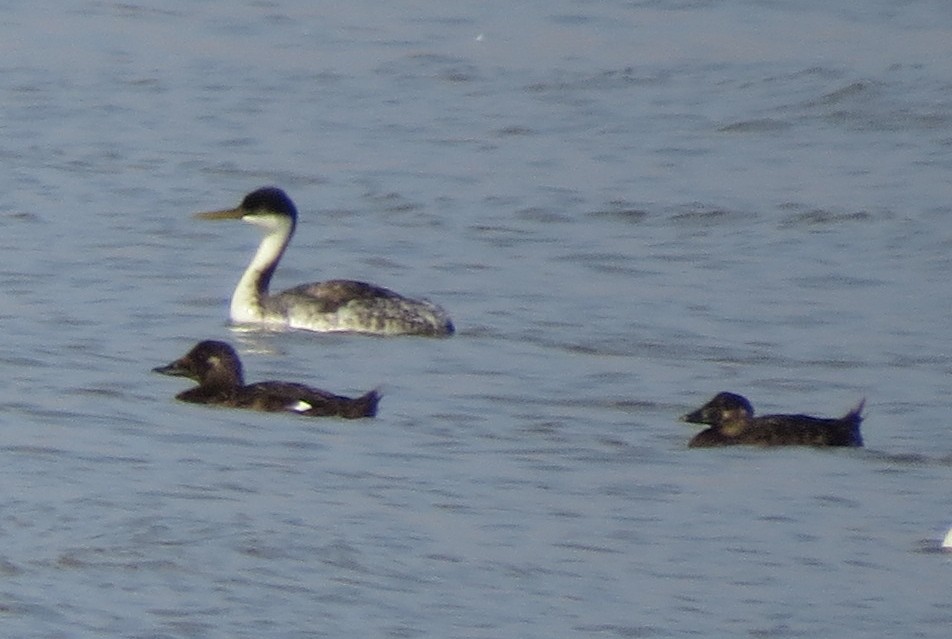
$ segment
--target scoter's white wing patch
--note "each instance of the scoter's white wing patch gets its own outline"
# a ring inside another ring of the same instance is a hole
[[[302,400],[298,400],[292,404],[288,405],[287,409],[290,411],[302,413],[312,409],[314,407],[310,404]]]

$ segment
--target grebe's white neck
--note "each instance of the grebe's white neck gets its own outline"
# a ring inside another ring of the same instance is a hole
[[[284,215],[260,214],[243,216],[242,220],[260,226],[266,231],[252,259],[239,281],[232,296],[230,310],[232,320],[239,323],[246,322],[261,322],[266,314],[265,308],[270,282],[278,263],[289,243],[295,229],[295,219]]]

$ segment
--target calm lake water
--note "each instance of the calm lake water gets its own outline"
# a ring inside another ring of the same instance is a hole
[[[5,338],[0,353],[0,626],[8,637],[400,637],[947,637],[952,619],[952,557],[937,548],[952,520],[949,382],[952,371],[952,11],[946,2],[765,2],[355,2],[60,3],[4,2],[0,26],[0,324]],[[333,277],[363,279],[438,302],[453,314],[459,334],[446,340],[234,331],[227,323],[227,300],[259,237],[253,227],[193,220],[193,212],[236,205],[246,192],[268,183],[284,187],[302,210],[298,233],[274,279],[277,288]],[[173,401],[188,383],[150,373],[207,337],[236,344],[250,380],[288,379],[351,395],[378,386],[385,392],[378,419],[354,422],[211,409]],[[745,394],[759,411],[840,415],[866,397],[865,450],[687,450],[693,429],[677,419],[723,389]]]

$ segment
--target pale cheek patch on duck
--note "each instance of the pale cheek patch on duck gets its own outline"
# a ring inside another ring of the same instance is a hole
[[[294,403],[287,406],[287,410],[294,412],[303,413],[309,411],[314,407],[312,405],[302,400],[299,400]]]

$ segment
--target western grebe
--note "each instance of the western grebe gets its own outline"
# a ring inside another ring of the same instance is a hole
[[[264,228],[265,234],[252,260],[236,286],[230,305],[230,319],[237,324],[257,324],[323,332],[340,331],[384,335],[407,335],[448,336],[454,333],[453,323],[442,308],[427,301],[408,298],[382,287],[363,282],[347,280],[331,280],[300,285],[273,295],[268,292],[270,280],[295,230],[297,217],[296,206],[283,190],[275,187],[264,187],[249,193],[237,208],[200,213],[195,216],[202,219],[240,219]]]
[[[272,412],[289,412],[310,416],[336,416],[348,418],[372,417],[376,414],[379,394],[374,390],[354,399],[337,395],[301,384],[285,382],[268,381],[245,385],[239,356],[230,345],[221,341],[207,340],[197,344],[184,356],[165,366],[154,368],[154,372],[174,376],[186,377],[199,382],[198,386],[179,393],[176,398],[185,402],[251,409]]]
[[[710,447],[742,444],[765,446],[799,445],[810,446],[842,446],[859,447],[863,445],[860,429],[864,400],[840,419],[822,418],[799,414],[755,416],[750,402],[743,396],[722,391],[702,407],[682,417],[683,421],[711,426],[698,434],[689,442],[689,447]]]

